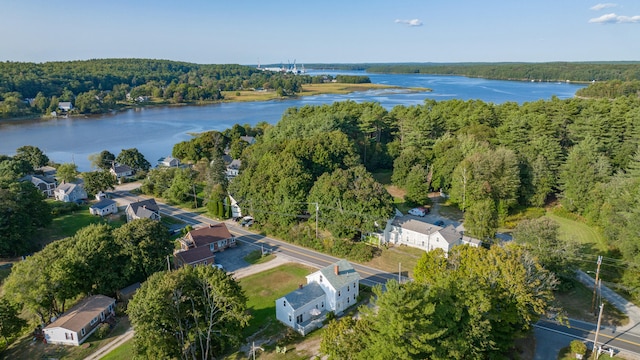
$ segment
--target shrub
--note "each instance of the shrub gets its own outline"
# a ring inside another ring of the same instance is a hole
[[[585,355],[587,348],[586,344],[579,340],[574,340],[570,342],[570,349],[571,353],[583,355]]]
[[[97,330],[96,330],[95,334],[98,339],[102,339],[106,338],[109,334],[111,330],[111,328],[109,324],[107,323],[103,323],[99,325]]]

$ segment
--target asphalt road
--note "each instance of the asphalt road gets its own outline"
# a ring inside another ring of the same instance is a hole
[[[218,257],[216,261],[221,263],[227,271],[233,271],[248,265],[242,259],[244,254],[256,249],[266,251],[277,252],[313,267],[320,268],[330,265],[340,259],[249,231],[232,222],[225,222],[231,233],[235,235],[237,240],[240,244],[239,248],[226,250],[224,255]],[[540,320],[535,326],[537,345],[535,359],[545,360],[557,358],[558,351],[563,347],[567,346],[573,338],[585,341],[591,348],[595,334],[596,325],[578,321],[571,320],[569,326],[560,325],[552,321]],[[601,328],[598,343],[614,348],[617,354],[621,352],[630,359],[640,359],[640,328],[639,323],[635,328],[616,332],[615,329]],[[201,225],[218,223],[209,218],[158,202],[161,215],[168,215],[180,220],[194,227]],[[398,274],[387,273],[377,269],[353,263],[354,267],[362,277],[361,282],[366,285],[383,285],[389,280],[398,278]],[[133,195],[127,191],[113,191],[111,196],[118,201],[119,205],[125,205],[145,198]]]

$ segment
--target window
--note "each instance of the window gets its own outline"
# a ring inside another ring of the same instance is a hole
[[[90,322],[90,325],[94,325],[97,321],[98,323],[98,317],[93,318]]]
[[[347,290],[349,293],[350,288],[351,287],[347,286]]]
[[[356,294],[354,294],[353,297],[354,301],[356,298]]]
[[[283,306],[286,307],[286,300],[283,301]]]
[[[338,291],[338,297],[342,296],[341,295],[341,291]]]
[[[354,290],[356,288],[356,284],[354,281],[353,286]]]
[[[319,282],[322,282],[323,281],[323,277],[321,274],[319,277]]]
[[[84,328],[82,328],[81,333],[82,336],[86,335],[84,334],[86,333]]]
[[[321,306],[323,309],[324,307],[324,301],[322,301]]]
[[[288,316],[289,322],[293,321],[292,320],[291,315]]]
[[[347,302],[349,305],[350,301],[350,299],[348,296],[347,298]]]

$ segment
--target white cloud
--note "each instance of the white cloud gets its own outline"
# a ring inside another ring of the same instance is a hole
[[[618,23],[640,23],[640,15],[632,16],[628,16],[616,15],[615,13],[606,14],[601,16],[597,18],[593,18],[588,21],[590,23],[611,24]]]
[[[413,27],[422,26],[422,22],[418,19],[404,20],[400,19],[396,19],[395,22],[396,23],[406,24],[407,25]]]
[[[601,3],[599,4],[595,5],[589,9],[597,11],[607,8],[617,7],[617,4],[611,3]]]

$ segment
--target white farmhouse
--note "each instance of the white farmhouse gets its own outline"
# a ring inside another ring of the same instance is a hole
[[[341,260],[307,276],[307,284],[276,300],[276,318],[280,321],[303,335],[321,326],[327,312],[332,311],[336,314],[340,314],[349,307],[356,304],[359,291],[359,283],[360,277],[350,263],[345,260]]]
[[[381,239],[382,243],[397,245],[405,245],[429,251],[439,248],[446,254],[455,246],[465,244],[478,247],[481,243],[479,240],[466,236],[451,225],[443,227],[432,224],[419,217],[411,216],[397,216],[388,222]]]

